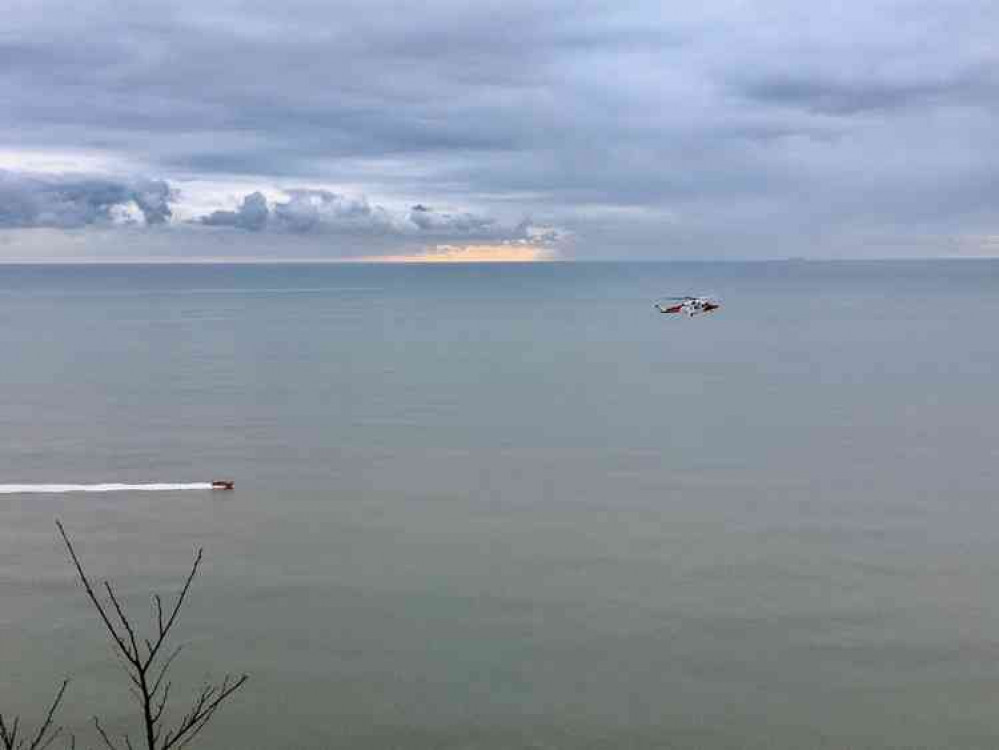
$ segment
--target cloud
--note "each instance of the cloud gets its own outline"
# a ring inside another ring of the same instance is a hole
[[[844,116],[873,112],[883,112],[903,108],[916,108],[935,105],[949,105],[953,106],[983,104],[994,101],[999,94],[999,80],[984,68],[976,68],[948,76],[921,76],[890,77],[871,75],[833,75],[818,73],[810,76],[801,72],[791,73],[782,72],[738,83],[735,88],[749,98],[768,104],[800,107],[817,113]]]
[[[198,236],[222,238],[215,230],[234,230],[256,235],[282,235],[308,253],[318,249],[330,256],[398,254],[403,251],[419,254],[438,246],[437,259],[453,257],[457,248],[474,248],[461,256],[500,249],[487,257],[513,257],[521,260],[540,256],[541,249],[559,247],[570,234],[567,230],[526,219],[516,223],[472,211],[440,210],[420,202],[405,208],[392,208],[363,196],[353,196],[329,189],[309,187],[277,189],[270,184],[243,195],[235,208],[193,213],[183,205],[184,193],[162,180],[85,175],[35,174],[0,171],[0,230],[101,228],[102,242],[113,242],[113,231],[117,227],[165,225],[173,228],[162,237],[174,236],[187,245],[205,246]],[[202,185],[187,197],[196,204],[206,200]],[[131,232],[127,242],[141,249],[142,235]],[[181,220],[173,221],[173,206],[181,210]],[[298,241],[314,240],[312,250]],[[350,240],[345,244],[329,240]]]
[[[175,197],[167,183],[161,180],[140,179],[124,181],[109,178],[53,175],[29,175],[4,171],[0,171],[0,228],[27,228],[40,227],[70,229],[97,224],[110,224],[127,219],[136,212],[148,226],[166,223],[171,215],[170,203]]]
[[[8,3],[0,43],[0,141],[29,153],[93,152],[123,174],[164,174],[174,185],[225,184],[204,201],[142,190],[130,180],[110,180],[136,197],[114,192],[95,202],[5,187],[2,225],[77,226],[125,219],[132,204],[144,223],[165,222],[169,213],[208,227],[283,233],[284,243],[339,234],[364,242],[516,242],[516,224],[526,214],[572,235],[579,257],[689,257],[730,253],[745,257],[826,252],[820,244],[863,255],[854,238],[870,233],[907,239],[917,225],[927,238],[955,233],[994,235],[999,223],[994,187],[999,177],[999,87],[998,6],[993,0],[886,0],[818,5],[792,0],[713,0],[668,6],[652,0],[613,4],[595,0],[516,0],[479,4],[455,0],[425,0],[418,13],[400,13],[394,0],[200,2],[175,0],[166,14],[150,6],[93,0],[81,16],[67,0]],[[231,234],[214,230],[204,234],[224,246]]]
[[[246,196],[236,211],[217,210],[206,216],[200,218],[201,223],[210,226],[223,226],[234,227],[252,231],[259,231],[266,226],[269,216],[269,210],[265,196],[259,192],[255,192]]]
[[[332,230],[365,234],[370,233],[389,233],[393,231],[393,220],[389,212],[380,206],[372,206],[366,198],[353,198],[323,189],[300,189],[287,189],[288,201],[274,203],[272,214],[277,227],[294,233],[306,233]]]
[[[526,219],[517,226],[515,233],[522,243],[534,246],[554,246],[565,242],[572,238],[572,233],[559,227],[537,225],[530,219]]]
[[[304,235],[350,235],[360,237],[394,237],[405,240],[433,241],[450,239],[487,240],[503,244],[555,245],[569,237],[568,231],[552,226],[540,226],[527,219],[515,225],[504,225],[495,218],[465,211],[441,211],[420,203],[403,210],[395,210],[370,202],[367,197],[351,197],[330,190],[311,188],[285,189],[286,199],[269,203],[264,194],[258,191],[246,195],[236,210],[217,210],[198,218],[196,222],[207,226],[235,228],[253,232],[270,231]]]
[[[301,234],[339,232],[363,234],[385,234],[401,231],[403,219],[394,217],[387,209],[377,205],[372,206],[366,197],[354,198],[325,189],[307,188],[285,189],[286,200],[269,203],[263,193],[257,191],[245,196],[236,211],[218,210],[199,218],[197,222],[209,226],[231,227],[256,232],[266,229]]]
[[[461,213],[439,212],[421,204],[416,204],[410,210],[406,219],[421,232],[436,234],[467,234],[487,236],[498,231],[495,219],[468,213]]]

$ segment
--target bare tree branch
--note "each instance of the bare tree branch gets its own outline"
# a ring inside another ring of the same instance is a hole
[[[12,721],[12,725],[9,729],[2,713],[0,713],[0,740],[5,750],[12,750],[17,747],[16,743],[18,731],[19,716],[15,716]]]
[[[155,604],[157,616],[158,632],[163,634],[164,630],[163,617],[162,600],[159,594],[154,594],[153,599]]]
[[[179,748],[185,747],[200,732],[223,702],[244,684],[248,678],[246,674],[236,678],[226,674],[221,685],[206,685],[202,690],[190,711],[185,715],[176,731],[164,739],[162,750],[168,750],[175,745]]]
[[[126,617],[113,589],[108,581],[104,581],[104,586],[115,611],[125,630],[131,650],[129,654],[130,660],[137,661],[140,656],[134,630]]]
[[[194,578],[198,571],[203,555],[203,549],[198,548],[191,570],[186,579],[172,611],[165,624],[159,624],[159,636],[155,643],[153,648],[148,657],[150,663],[155,657],[176,620],[178,614],[183,604]]]
[[[114,627],[103,606],[93,589],[89,580],[86,575],[73,547],[60,521],[56,520],[56,524],[67,548],[85,591],[101,617],[107,630],[124,656],[129,654],[127,646]]]
[[[98,613],[115,646],[116,653],[122,660],[124,669],[134,687],[133,694],[141,708],[145,750],[167,750],[184,747],[200,733],[223,703],[245,684],[248,678],[245,674],[235,678],[227,674],[219,684],[208,683],[201,690],[188,712],[171,728],[165,726],[165,715],[170,696],[172,684],[167,678],[170,669],[183,648],[182,644],[167,652],[163,648],[173,628],[202,561],[203,550],[199,549],[174,603],[166,613],[161,596],[153,594],[156,634],[151,638],[140,638],[111,584],[105,581],[103,586],[115,618],[110,615],[108,605],[98,597],[62,524],[57,521],[57,526],[88,597]],[[94,722],[107,750],[123,750],[112,740],[96,716]],[[125,750],[134,750],[131,738],[127,733],[123,735]],[[5,747],[0,750],[26,750],[21,747]],[[145,654],[139,647],[140,642],[145,646]],[[32,747],[27,750],[46,750]]]
[[[162,696],[160,697],[156,706],[152,713],[152,718],[153,722],[158,724],[166,704],[168,702],[169,694],[172,683],[167,682],[164,689]]]
[[[154,682],[150,691],[150,695],[156,695],[164,679],[171,664],[183,649],[183,644],[177,646],[163,662],[159,669],[159,673]]]
[[[94,717],[95,726],[103,741],[108,750],[120,750],[113,743],[97,717]]]
[[[44,750],[62,733],[62,726],[57,727],[51,732],[54,717],[57,710],[62,701],[69,683],[69,679],[64,679],[52,703],[49,708],[44,721],[33,739],[28,745],[28,750]]]
[[[32,738],[24,737],[19,739],[20,727],[20,716],[14,716],[9,725],[0,712],[0,749],[5,750],[45,750],[59,737],[63,730],[63,726],[53,727],[54,718],[63,699],[69,683],[68,679],[63,681],[55,697],[49,707],[44,720]]]

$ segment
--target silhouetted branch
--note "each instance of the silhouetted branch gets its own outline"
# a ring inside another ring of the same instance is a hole
[[[139,657],[139,651],[134,630],[125,616],[121,606],[109,582],[105,581],[104,586],[110,600],[127,636],[131,651],[126,654],[136,661]]]
[[[182,645],[173,648],[165,658],[161,657],[162,650],[173,628],[202,561],[203,550],[198,549],[191,568],[172,607],[165,613],[162,598],[156,593],[152,598],[155,613],[156,633],[152,638],[140,638],[111,584],[105,580],[103,586],[114,615],[109,614],[108,604],[99,598],[62,524],[57,520],[57,526],[88,597],[100,616],[134,688],[132,692],[141,709],[146,750],[167,750],[184,747],[198,735],[214,715],[224,701],[244,685],[248,678],[245,674],[237,678],[227,674],[220,684],[209,683],[200,691],[192,707],[173,728],[164,727],[164,713],[169,701],[172,683],[165,678],[182,649]],[[94,722],[107,750],[123,750],[113,741],[96,716]],[[123,734],[125,750],[133,750],[133,745],[129,735]],[[20,747],[5,747],[0,750],[25,750]],[[139,647],[140,642],[145,646],[145,654]],[[30,746],[27,750],[45,750]]]
[[[236,679],[226,674],[221,685],[206,685],[202,690],[191,709],[183,718],[175,732],[165,735],[161,750],[168,750],[175,745],[179,748],[183,748],[200,732],[223,702],[244,684],[248,678],[245,674]]]
[[[156,695],[163,681],[172,662],[183,649],[183,643],[175,648],[173,652],[165,659],[162,665],[150,691],[150,695]]]
[[[103,741],[108,750],[119,750],[119,748],[113,743],[97,717],[94,717],[95,726]]]
[[[20,717],[15,715],[9,723],[0,712],[0,749],[5,750],[46,750],[60,735],[64,729],[60,726],[53,728],[54,717],[62,701],[70,680],[64,680],[50,706],[43,722],[32,737],[19,737],[20,731]]]
[[[107,614],[100,600],[95,593],[70,542],[61,522],[57,520],[56,524],[69,552],[75,568],[88,596],[100,615],[108,632],[112,636],[122,655],[127,658],[129,654],[128,648],[124,641],[119,637],[118,633]]]

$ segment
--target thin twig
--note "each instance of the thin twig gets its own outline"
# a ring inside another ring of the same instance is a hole
[[[154,682],[149,692],[151,696],[156,695],[164,679],[171,664],[183,649],[183,644],[177,646],[174,650],[163,662],[159,670],[159,673]]]
[[[104,586],[116,613],[123,626],[128,637],[131,650],[129,656],[131,660],[138,661],[140,657],[135,632],[124,613],[123,609],[116,596],[112,587],[108,581],[104,581]]]
[[[105,744],[108,750],[118,750],[100,723],[99,719],[95,715],[94,719],[94,723],[97,730]]]
[[[150,663],[162,645],[167,635],[172,627],[183,604],[192,582],[198,571],[203,555],[203,549],[198,548],[191,570],[186,579],[171,613],[165,625],[159,628],[160,632],[159,637],[156,642],[153,649],[147,658]]]
[[[0,713],[0,746],[5,750],[45,750],[62,734],[63,726],[53,727],[54,718],[63,699],[70,681],[66,679],[62,683],[47,711],[45,718],[32,738],[18,738],[20,730],[20,716],[14,716],[9,727]]]

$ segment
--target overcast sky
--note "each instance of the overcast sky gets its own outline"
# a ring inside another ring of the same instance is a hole
[[[999,5],[995,0],[862,0],[815,4],[792,0],[701,0],[695,3],[560,0],[284,1],[173,0],[167,3],[0,0],[0,259],[237,257],[274,258],[389,256],[468,249],[567,258],[720,258],[962,256],[999,255]]]

